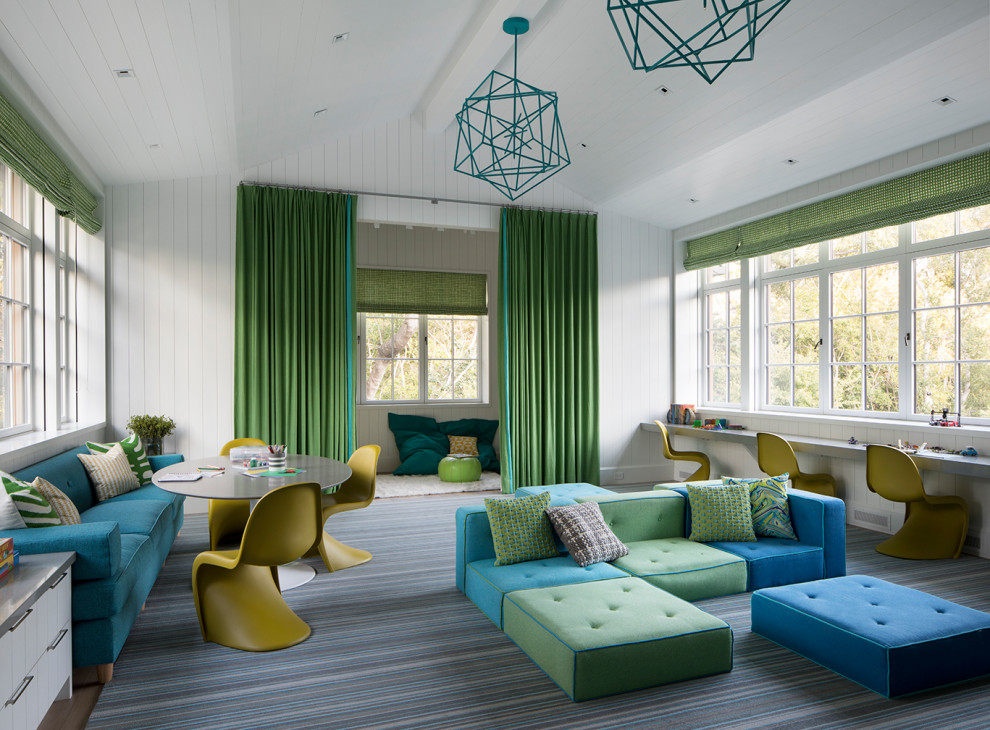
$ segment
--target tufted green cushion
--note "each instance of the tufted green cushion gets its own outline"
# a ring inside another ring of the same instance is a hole
[[[136,434],[132,434],[119,442],[131,469],[138,481],[139,486],[150,482],[153,472],[140,439]],[[107,454],[115,443],[104,444],[87,441],[86,445],[92,454]]]
[[[754,542],[756,538],[753,528],[749,491],[745,485],[698,486],[688,483],[686,487],[688,495],[692,518],[690,540],[701,542],[723,541],[738,542]]]
[[[778,476],[748,479],[740,479],[723,476],[722,480],[725,485],[741,484],[748,488],[750,496],[752,520],[755,534],[761,536],[797,540],[791,521],[786,488],[789,477],[788,472]]]
[[[525,561],[559,557],[549,519],[544,512],[550,503],[550,495],[546,492],[535,495],[517,498],[485,498],[485,504],[492,532],[495,554],[495,566],[501,566]]]

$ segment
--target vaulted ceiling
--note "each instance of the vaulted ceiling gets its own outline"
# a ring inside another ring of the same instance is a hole
[[[519,78],[560,95],[559,109],[573,163],[554,179],[584,197],[625,214],[672,229],[990,121],[990,47],[987,0],[792,0],[758,39],[755,61],[733,65],[711,86],[687,67],[644,73],[631,68],[600,0],[0,0],[0,50],[106,185],[238,172],[251,166],[415,114],[431,134],[443,134],[463,100],[493,67],[512,72],[511,39],[501,31],[501,22],[512,14],[530,18],[533,29],[519,40]],[[667,9],[673,19],[696,11],[702,0],[681,0]],[[957,101],[944,106],[933,102],[948,95]]]

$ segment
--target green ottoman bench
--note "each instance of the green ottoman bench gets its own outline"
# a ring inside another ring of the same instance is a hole
[[[503,630],[574,702],[729,671],[732,667],[732,631],[725,622],[640,579],[631,577],[516,591],[505,596]]]

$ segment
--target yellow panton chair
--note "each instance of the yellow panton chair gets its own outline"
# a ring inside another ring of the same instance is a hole
[[[969,517],[968,505],[963,498],[956,496],[930,496],[925,493],[923,481],[917,466],[908,454],[889,446],[871,444],[867,446],[867,467],[866,476],[868,488],[887,500],[905,503],[905,520],[898,532],[876,547],[877,552],[894,557],[913,559],[931,559],[958,558],[968,531]]]
[[[828,496],[836,496],[836,482],[833,476],[827,473],[801,473],[794,451],[789,442],[779,436],[769,433],[757,433],[758,463],[760,469],[770,476],[778,476],[787,473],[793,488]]]
[[[322,494],[322,520],[323,524],[333,514],[367,507],[374,502],[377,464],[381,448],[377,445],[367,445],[356,449],[347,462],[352,471],[351,477],[341,485],[333,494]],[[349,546],[332,537],[324,529],[319,543],[310,555],[320,554],[329,571],[333,572],[365,563],[373,559],[370,552]]]
[[[662,440],[662,448],[664,457],[670,460],[679,461],[689,461],[698,463],[700,465],[698,469],[683,481],[697,481],[708,480],[710,477],[710,461],[708,456],[702,452],[686,451],[677,451],[671,448],[669,435],[663,423],[658,420],[653,421],[660,429]]]
[[[291,610],[282,597],[277,580],[277,566],[300,558],[313,548],[321,533],[320,510],[321,487],[316,483],[296,483],[274,489],[259,500],[250,514],[238,549],[201,552],[194,561],[192,576],[194,599],[203,639],[234,648],[249,651],[268,651],[293,646],[310,636],[310,627]]]
[[[230,538],[239,538],[247,521],[250,508],[250,500],[210,499],[209,504],[208,522],[209,528],[210,550],[216,550],[222,540]],[[227,442],[220,450],[220,456],[228,456],[232,448],[243,446],[266,446],[264,441],[254,438],[240,438]]]

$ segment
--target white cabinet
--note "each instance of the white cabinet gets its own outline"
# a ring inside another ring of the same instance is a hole
[[[53,553],[22,557],[18,567],[0,583],[0,704],[0,730],[29,730],[37,727],[54,701],[71,697],[72,652],[71,597],[71,567],[75,553]]]

